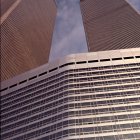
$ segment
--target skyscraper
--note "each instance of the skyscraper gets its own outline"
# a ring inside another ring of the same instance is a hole
[[[32,69],[44,64],[48,62],[48,58],[49,56],[52,38],[56,15],[56,8],[55,1],[53,0],[2,0],[1,3],[1,80],[5,80],[13,77],[24,72]]]
[[[81,0],[80,3],[81,11],[83,19],[83,22],[85,30],[87,41],[88,48],[89,52],[101,51],[110,50],[122,49],[131,48],[138,48],[140,45],[140,15],[130,6],[126,0]]]
[[[1,96],[1,139],[4,140],[77,140],[140,140],[140,48],[132,49],[128,49],[90,53],[71,55],[51,63],[49,63],[41,67],[4,82],[2,86],[3,90]]]
[[[113,48],[116,50],[109,50],[111,45],[105,46],[106,50],[79,54],[73,54],[36,68],[6,81],[3,81],[1,85],[1,139],[4,140],[77,140],[140,140],[140,49],[137,43],[135,45],[135,38],[133,38],[134,46],[130,47],[125,46],[127,49]],[[110,7],[106,6],[105,10]],[[90,11],[89,15],[93,13]],[[117,1],[123,2],[119,0]]]

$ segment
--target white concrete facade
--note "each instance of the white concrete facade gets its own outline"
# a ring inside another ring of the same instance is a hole
[[[132,139],[138,140],[140,133],[140,48],[132,49],[128,49],[107,51],[91,53],[76,54],[70,55],[64,58],[55,61],[6,81],[2,82],[1,103],[1,107],[2,115],[1,119],[2,129],[1,133],[3,140],[13,139],[14,140],[34,139],[43,140],[100,140],[128,140]]]

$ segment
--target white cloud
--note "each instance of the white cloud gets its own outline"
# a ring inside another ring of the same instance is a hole
[[[53,52],[51,56],[51,60],[54,59],[56,59],[63,56],[74,53],[87,52],[87,48],[82,46],[86,46],[86,42],[85,39],[82,38],[86,38],[85,37],[83,33],[84,32],[83,30],[83,26],[81,25],[82,26],[77,26],[66,36],[60,41],[53,46],[53,50],[52,50]]]
[[[58,4],[58,11],[56,23],[53,39],[51,51],[50,57],[50,61],[57,58],[73,53],[87,52],[87,50],[86,39],[83,25],[80,8],[79,5],[79,0],[57,0]]]

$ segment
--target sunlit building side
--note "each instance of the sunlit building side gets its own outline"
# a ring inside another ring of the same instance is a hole
[[[139,13],[130,6],[126,0],[80,0],[81,13],[83,18],[83,23],[84,25],[87,42],[89,52],[103,51],[110,50],[122,49],[133,48],[139,48],[140,46],[140,13]]]
[[[2,0],[1,3],[1,79],[2,81],[13,77],[17,75],[37,67],[44,64],[48,62],[51,45],[52,40],[52,36],[55,22],[56,14],[56,5],[54,0]]]

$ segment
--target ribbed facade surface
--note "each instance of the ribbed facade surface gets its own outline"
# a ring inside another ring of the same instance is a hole
[[[1,5],[1,79],[2,81],[13,77],[26,71],[30,70],[48,62],[48,61],[50,50],[52,40],[52,36],[55,22],[56,12],[56,8],[55,1],[53,0],[2,0]]]
[[[22,75],[22,78],[19,77],[9,81],[5,86],[1,95],[1,139],[4,140],[76,140],[140,140],[140,49],[130,51],[126,50],[117,51],[100,52],[95,54],[91,53],[76,55],[72,55],[53,64],[47,65],[43,68],[39,68],[38,72],[26,73],[26,76]]]
[[[140,14],[139,14],[128,4],[126,0],[81,0],[80,3],[81,11],[83,19],[83,22],[85,30],[89,52],[101,51],[110,50],[122,49],[133,48],[138,48],[140,45]]]

